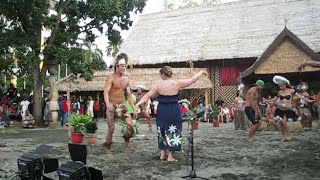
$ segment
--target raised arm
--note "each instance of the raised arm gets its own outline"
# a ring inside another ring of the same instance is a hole
[[[106,105],[107,109],[113,111],[111,110],[115,110],[114,109],[109,100],[109,92],[111,88],[113,80],[113,76],[112,75],[108,77],[105,83],[104,88],[104,98]]]
[[[178,79],[177,84],[179,87],[180,88],[188,87],[189,86],[196,82],[201,76],[203,74],[207,75],[207,72],[202,70],[200,71],[193,76],[193,77],[189,79],[179,80]]]
[[[301,70],[305,68],[305,66],[309,66],[313,67],[320,68],[320,62],[310,61],[309,62],[305,62],[300,65],[299,70]]]
[[[140,100],[135,106],[137,108],[142,104],[150,100],[151,98],[152,97],[153,97],[158,94],[158,88],[157,84],[155,85],[154,85],[148,93],[143,96]]]

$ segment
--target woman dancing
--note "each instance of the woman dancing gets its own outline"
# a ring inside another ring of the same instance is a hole
[[[276,101],[277,107],[275,114],[276,118],[276,120],[280,121],[280,128],[282,133],[282,137],[281,141],[289,141],[291,140],[291,136],[288,128],[287,121],[290,120],[296,120],[298,116],[297,115],[293,110],[292,102],[293,98],[294,95],[301,99],[306,99],[304,100],[309,101],[309,99],[307,99],[295,92],[295,90],[291,87],[290,82],[289,80],[284,77],[280,76],[274,76],[273,78],[273,82],[278,85],[280,89],[279,88],[278,95],[273,99],[271,100],[263,99],[267,102],[272,101]]]
[[[165,160],[167,150],[169,151],[168,154],[167,161],[176,161],[173,156],[173,152],[181,150],[181,143],[182,119],[178,102],[180,98],[179,91],[182,88],[189,86],[194,83],[200,78],[202,74],[206,74],[206,71],[201,71],[194,75],[192,78],[183,80],[176,80],[172,78],[172,71],[170,66],[165,66],[160,69],[160,76],[162,80],[155,84],[147,94],[142,97],[140,101],[136,105],[136,109],[142,104],[146,102],[151,98],[158,95],[158,102],[156,122],[157,129],[158,135],[158,148],[161,150],[160,155],[160,160]]]

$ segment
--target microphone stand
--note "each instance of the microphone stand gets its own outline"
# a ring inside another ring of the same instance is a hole
[[[189,156],[191,150],[191,170],[190,170],[188,175],[182,177],[180,178],[185,178],[192,179],[197,178],[201,179],[208,180],[207,178],[197,176],[196,172],[194,168],[194,156],[193,135],[194,129],[193,127],[195,120],[199,117],[198,116],[192,117],[188,122],[188,131],[190,126],[190,120],[191,122],[191,127],[188,140],[189,140],[188,146],[187,159],[186,161],[188,161],[190,157]]]

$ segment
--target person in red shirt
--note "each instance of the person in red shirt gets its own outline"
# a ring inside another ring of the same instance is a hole
[[[67,99],[65,99],[65,101],[64,99],[62,103],[63,115],[63,120],[62,125],[66,125],[67,123],[67,119],[69,115],[70,117],[70,113],[72,112],[72,103],[73,102],[69,101],[70,102],[69,107],[69,112],[68,110]]]
[[[100,109],[100,103],[97,101],[99,100],[95,100],[94,104],[93,105],[94,119],[96,119],[100,117],[99,115]]]
[[[188,109],[182,104],[180,104],[180,111],[183,116],[186,112],[188,112]]]

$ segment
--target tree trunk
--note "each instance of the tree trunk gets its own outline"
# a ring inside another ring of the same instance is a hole
[[[40,72],[37,72],[37,70],[34,70],[33,74],[34,78],[33,99],[33,117],[35,118],[37,126],[42,126],[44,122],[43,120],[42,109],[43,102],[42,97],[42,80],[40,76]]]

